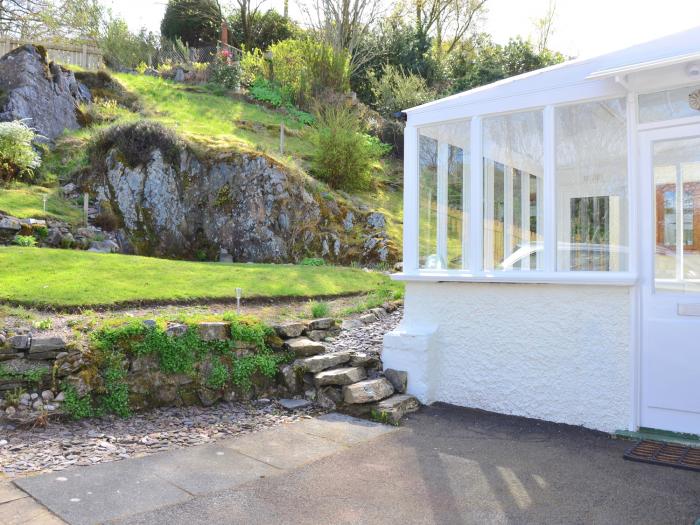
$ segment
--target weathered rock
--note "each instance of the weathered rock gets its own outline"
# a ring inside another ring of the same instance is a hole
[[[327,330],[331,328],[335,325],[335,320],[332,318],[318,318],[320,319],[315,319],[308,322],[307,328],[309,331],[318,330]]]
[[[350,360],[350,353],[346,352],[339,352],[335,353],[325,353],[302,359],[299,359],[294,362],[294,367],[298,367],[311,373],[317,373],[330,368],[346,363]]]
[[[299,393],[302,389],[303,385],[302,379],[299,375],[295,369],[294,365],[283,365],[280,371],[282,375],[284,383],[290,393],[295,394]]]
[[[304,324],[300,322],[284,322],[286,323],[274,324],[273,327],[279,336],[286,339],[298,337],[301,335],[305,328]]]
[[[366,221],[369,226],[374,229],[381,230],[386,227],[386,220],[384,214],[377,212],[375,212],[368,215]]]
[[[21,224],[19,220],[14,217],[8,216],[0,215],[0,233],[3,237],[8,239],[12,237],[21,230]]]
[[[367,368],[373,367],[377,366],[380,362],[378,355],[361,352],[351,352],[350,362],[351,366],[361,366]]]
[[[413,396],[405,394],[396,394],[377,403],[373,410],[373,415],[383,420],[388,419],[389,422],[398,425],[402,418],[408,413],[417,411],[420,407],[418,400]]]
[[[102,241],[94,241],[90,242],[88,251],[92,252],[101,253],[119,253],[119,245],[111,240],[104,240]]]
[[[20,358],[24,356],[24,353],[20,352],[16,352],[10,348],[5,348],[0,351],[0,362]]]
[[[318,342],[311,341],[310,339],[303,337],[297,337],[299,338],[290,339],[285,342],[285,347],[289,350],[294,352],[298,357],[306,357],[316,355],[325,352],[325,346]]]
[[[77,103],[89,101],[89,93],[77,82],[73,73],[54,63],[47,63],[45,51],[32,45],[23,45],[0,58],[0,92],[4,92],[0,106],[0,121],[31,119],[30,124],[40,135],[52,140],[60,135],[66,129],[79,129],[77,114]]]
[[[306,330],[306,336],[313,341],[322,341],[332,336],[333,332],[329,330]]]
[[[42,400],[46,402],[49,402],[54,400],[54,395],[52,391],[50,390],[46,390],[42,391],[41,396]]]
[[[360,321],[365,324],[369,324],[374,322],[378,320],[376,315],[372,313],[368,313],[361,316],[359,318]]]
[[[317,389],[316,401],[321,407],[329,409],[335,409],[342,401],[342,391],[339,387],[333,386],[328,386]]]
[[[406,392],[407,384],[407,372],[390,369],[384,369],[384,375],[391,383],[397,393],[402,394]]]
[[[5,414],[9,417],[14,417],[16,413],[16,408],[12,406],[10,406],[5,409]]]
[[[52,352],[57,352],[65,349],[66,345],[65,341],[59,337],[32,337],[31,343],[29,351],[30,356],[37,353]]]
[[[314,375],[314,380],[316,387],[331,385],[348,385],[363,380],[366,376],[366,372],[364,368],[358,367],[346,367],[322,371]]]
[[[199,335],[204,341],[221,340],[225,340],[230,338],[230,323],[224,322],[203,322],[198,324]]]
[[[374,402],[379,401],[393,394],[394,389],[390,382],[384,378],[379,378],[362,381],[354,384],[343,386],[343,397],[346,404],[357,404]]]
[[[31,337],[28,335],[17,335],[10,338],[8,342],[11,347],[17,350],[29,350],[31,343]]]
[[[342,321],[341,325],[341,329],[344,330],[349,330],[358,328],[364,325],[364,323],[358,319],[347,319]]]
[[[175,337],[180,336],[186,334],[188,330],[188,326],[185,324],[171,324],[166,327],[165,334],[171,337]]]
[[[381,319],[385,318],[388,314],[386,310],[383,308],[373,308],[369,310],[372,313],[376,316],[377,319]]]
[[[281,399],[277,402],[284,408],[291,411],[300,409],[305,408],[311,405],[310,401],[303,399]]]

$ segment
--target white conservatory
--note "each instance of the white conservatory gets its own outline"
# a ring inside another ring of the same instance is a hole
[[[576,425],[607,431],[651,429],[700,434],[700,32],[698,28],[595,58],[576,60],[511,78],[407,110],[405,136],[404,270],[394,278],[407,282],[404,319],[397,329],[384,337],[384,366],[408,371],[409,391],[425,403],[440,402]]]

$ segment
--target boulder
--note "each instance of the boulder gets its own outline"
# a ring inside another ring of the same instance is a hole
[[[325,353],[302,359],[299,359],[294,362],[294,367],[302,368],[302,369],[311,373],[317,373],[322,371],[348,362],[351,356],[349,352],[339,352],[335,353]]]
[[[45,49],[31,45],[23,45],[4,55],[0,60],[0,92],[4,93],[0,103],[0,121],[8,121],[29,119],[29,125],[36,130],[38,134],[51,140],[56,139],[65,129],[79,129],[77,107],[79,103],[90,101],[89,91],[75,79],[74,73],[52,62],[47,62]]]
[[[307,357],[319,354],[324,353],[326,349],[324,345],[318,342],[311,341],[310,339],[303,337],[297,337],[299,338],[290,339],[285,342],[285,348],[293,352],[300,357]]]
[[[396,392],[402,394],[406,392],[407,384],[407,372],[390,369],[384,369],[384,376],[390,381]]]
[[[369,403],[379,401],[390,396],[394,393],[394,389],[390,382],[384,378],[377,378],[363,381],[343,387],[343,394],[344,402],[348,404],[356,404]]]
[[[402,418],[408,413],[415,412],[420,408],[420,404],[417,399],[413,396],[405,394],[397,394],[378,402],[372,411],[375,418],[379,418],[395,425],[398,425]]]
[[[226,340],[230,338],[230,323],[224,322],[203,322],[198,324],[198,329],[200,337],[205,341],[220,340]]]
[[[91,241],[89,247],[88,251],[92,252],[103,253],[119,253],[119,245],[111,240],[104,240],[102,241]]]
[[[17,336],[10,337],[8,342],[11,347],[16,350],[29,350],[31,343],[31,337],[28,335],[15,335]]]
[[[366,376],[366,372],[364,368],[358,367],[346,367],[322,371],[314,375],[314,382],[317,387],[331,385],[348,385],[363,380]]]
[[[286,339],[298,337],[301,335],[305,328],[304,324],[300,322],[284,322],[286,323],[274,324],[273,327],[279,336]]]
[[[335,320],[332,318],[320,318],[309,321],[307,326],[307,330],[311,331],[318,330],[327,330],[331,328],[335,325]]]

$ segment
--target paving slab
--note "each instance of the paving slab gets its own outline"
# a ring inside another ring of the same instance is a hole
[[[28,497],[28,495],[24,492],[8,482],[0,482],[0,504],[6,503],[12,501],[19,499]]]
[[[3,525],[64,525],[65,522],[54,515],[44,507],[31,498],[26,496],[23,498],[17,499],[7,503],[0,504],[0,522]]]
[[[281,469],[291,469],[325,457],[345,449],[344,445],[316,436],[293,430],[297,424],[293,423],[275,429],[221,441],[220,445]]]
[[[100,464],[89,467],[77,467],[73,469],[36,476],[17,479],[14,483],[67,522],[76,525],[99,523],[139,512],[145,512],[166,505],[184,502],[192,497],[188,492],[156,476],[151,470],[150,465],[141,458]]]
[[[371,440],[383,435],[397,431],[397,428],[374,422],[336,413],[330,413],[319,417],[302,421],[294,425],[293,430],[324,438],[348,446]]]
[[[217,445],[203,445],[185,449],[175,450],[142,458],[143,462],[153,474],[192,494],[199,495],[234,487],[253,480],[278,474],[281,470],[261,461],[256,460],[225,447]]]

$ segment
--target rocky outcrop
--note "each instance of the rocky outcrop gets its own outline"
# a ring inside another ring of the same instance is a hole
[[[46,51],[41,46],[23,45],[0,58],[0,121],[7,121],[28,119],[28,125],[36,130],[40,136],[50,139],[55,139],[66,129],[79,129],[77,104],[91,100],[90,91],[83,85],[77,82],[73,73],[52,62],[47,62]]]
[[[388,239],[381,214],[360,211],[314,191],[312,184],[303,174],[296,173],[263,154],[231,152],[202,152],[166,136],[166,131],[151,123],[140,123],[121,128],[99,146],[99,154],[93,154],[93,169],[82,178],[81,185],[99,201],[102,213],[121,233],[118,237],[124,251],[145,255],[216,260],[224,249],[234,261],[253,262],[294,262],[306,257],[320,257],[338,263],[360,262],[364,263],[391,262],[396,258],[396,249]],[[342,222],[348,215],[355,217],[351,227]],[[135,142],[141,149],[134,152]]]

